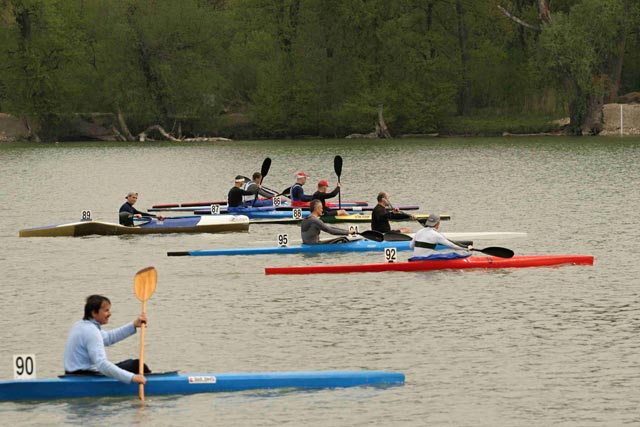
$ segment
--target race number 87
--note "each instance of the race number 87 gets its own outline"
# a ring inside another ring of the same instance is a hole
[[[36,370],[35,355],[30,354],[30,355],[13,355],[14,379],[30,379],[35,378],[36,374]]]

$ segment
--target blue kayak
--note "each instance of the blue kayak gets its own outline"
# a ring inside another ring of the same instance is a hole
[[[295,388],[306,389],[335,388],[374,385],[404,385],[405,378],[404,373],[380,371],[311,371],[307,372],[228,373],[198,373],[181,375],[175,372],[162,374],[148,374],[144,389],[145,395],[191,394],[215,392],[228,392],[259,389]],[[139,387],[136,383],[126,384],[105,376],[64,376],[56,379],[15,380],[0,382],[0,401],[39,400],[117,396],[137,396]]]
[[[319,253],[358,252],[372,252],[383,251],[387,248],[394,248],[398,251],[406,251],[411,250],[410,245],[410,241],[383,241],[379,242],[366,239],[359,239],[342,243],[308,244],[289,246],[254,247],[202,250],[167,252],[167,256],[222,256],[245,255],[284,254]],[[437,245],[436,250],[449,249],[445,246]]]

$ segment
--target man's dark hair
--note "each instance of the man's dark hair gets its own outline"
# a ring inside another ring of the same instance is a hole
[[[104,301],[105,301],[111,304],[110,300],[106,297],[99,295],[90,295],[86,300],[84,311],[84,315],[83,320],[90,320],[93,318],[92,313],[94,312],[98,313]]]
[[[252,176],[252,180],[255,181],[257,179],[262,177],[261,173],[259,172],[254,172]]]
[[[377,196],[377,201],[379,202],[383,200],[384,198],[385,200],[386,193],[384,192],[380,192]]]

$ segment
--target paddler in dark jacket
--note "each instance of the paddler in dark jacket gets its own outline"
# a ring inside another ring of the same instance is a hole
[[[241,175],[236,175],[234,185],[229,191],[227,200],[228,208],[235,208],[243,206],[243,196],[247,196],[250,195],[255,196],[256,193],[250,190],[245,190],[242,188],[245,183],[245,178]],[[260,188],[259,183],[256,188]]]
[[[415,219],[415,216],[407,214],[396,208],[392,208],[389,199],[388,193],[384,192],[380,192],[377,197],[377,204],[372,211],[371,220],[371,229],[382,233],[386,233],[392,231],[403,233],[411,232],[411,230],[407,228],[401,228],[396,230],[392,230],[390,225],[389,220]]]
[[[346,236],[351,234],[355,234],[355,230],[347,230],[326,224],[319,219],[322,214],[322,204],[320,200],[315,199],[310,202],[310,214],[301,221],[301,236],[304,244],[316,244],[320,243],[319,237],[321,230],[330,234]]]
[[[325,200],[335,197],[341,190],[341,184],[338,182],[336,188],[331,192],[327,194],[327,190],[330,184],[325,180],[319,180],[317,187],[317,191],[313,194],[312,198],[315,199],[320,200],[322,205],[323,211],[322,215],[325,216],[348,215],[347,211],[343,209],[329,209],[326,207]]]
[[[134,226],[134,222],[133,218],[151,217],[156,218],[161,221],[165,218],[161,215],[156,215],[149,213],[139,211],[132,206],[137,202],[138,197],[138,193],[132,191],[127,194],[126,199],[127,201],[120,207],[119,212],[119,224],[126,226]]]
[[[289,197],[291,201],[292,206],[305,206],[307,202],[313,200],[312,196],[306,195],[304,193],[303,185],[306,183],[308,176],[306,173],[299,171],[296,175],[296,182],[290,189],[290,193]]]

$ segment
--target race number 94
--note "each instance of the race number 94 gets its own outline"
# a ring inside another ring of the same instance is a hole
[[[36,369],[35,354],[29,354],[27,355],[14,355],[13,357],[14,379],[32,379],[36,377]]]

